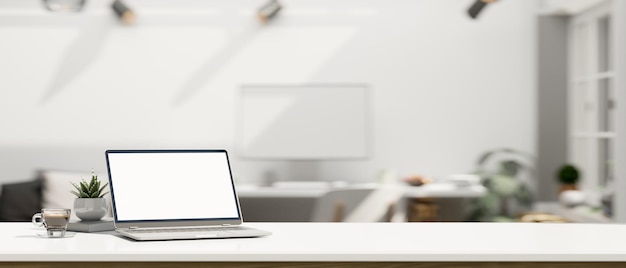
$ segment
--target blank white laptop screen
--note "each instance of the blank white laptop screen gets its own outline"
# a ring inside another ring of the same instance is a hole
[[[113,183],[111,185],[115,201],[116,216],[118,221],[136,221],[186,219],[236,219],[240,217],[226,152],[203,152],[125,153],[109,153],[108,158],[111,178]]]

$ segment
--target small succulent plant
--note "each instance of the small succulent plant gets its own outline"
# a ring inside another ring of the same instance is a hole
[[[101,198],[109,192],[102,192],[108,186],[108,182],[101,186],[101,182],[98,179],[97,175],[92,171],[91,179],[88,183],[83,177],[79,184],[72,182],[71,183],[75,189],[70,192],[78,198]]]

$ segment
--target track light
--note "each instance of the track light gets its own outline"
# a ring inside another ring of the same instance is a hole
[[[473,19],[476,19],[479,14],[486,5],[492,3],[496,1],[497,0],[476,0],[468,10],[468,12],[469,16]]]
[[[276,0],[269,0],[266,4],[262,6],[258,9],[257,14],[258,17],[261,22],[266,23],[268,22],[274,17],[278,14],[282,7],[278,1]]]
[[[50,11],[57,12],[76,12],[81,11],[85,4],[86,0],[43,0],[44,7],[48,10]]]
[[[135,14],[126,4],[121,1],[123,0],[114,0],[111,6],[113,10],[120,19],[122,23],[128,25],[133,24],[136,18]]]

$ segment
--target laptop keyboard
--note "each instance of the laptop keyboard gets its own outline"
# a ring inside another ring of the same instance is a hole
[[[239,226],[233,227],[205,227],[183,228],[164,228],[142,229],[129,229],[125,232],[132,233],[163,233],[186,232],[206,232],[229,231],[238,231],[251,230],[245,227]]]

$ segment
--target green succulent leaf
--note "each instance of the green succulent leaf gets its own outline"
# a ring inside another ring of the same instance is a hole
[[[101,187],[98,191],[98,195],[100,195],[97,197],[102,197],[109,192],[106,192],[102,193],[102,192],[108,185],[108,183],[105,184],[105,185]]]
[[[99,181],[97,175],[92,171],[91,179],[88,182],[83,178],[80,183],[70,182],[75,189],[69,192],[73,194],[78,198],[101,198],[109,192],[103,192],[108,185],[106,182],[103,186],[101,181]]]
[[[72,190],[70,192],[76,196],[78,198],[80,198],[80,193],[76,191]]]
[[[82,192],[85,193],[89,192],[89,188],[86,182],[83,180],[80,184],[81,188],[80,186]]]

